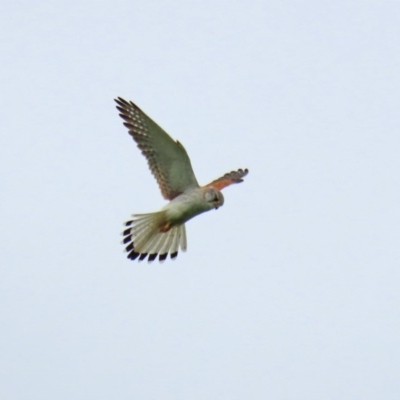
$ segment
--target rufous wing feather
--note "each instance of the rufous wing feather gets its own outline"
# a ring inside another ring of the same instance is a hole
[[[212,187],[218,190],[221,190],[229,185],[242,182],[244,177],[248,174],[248,169],[239,169],[236,171],[232,171],[228,173],[206,185],[204,186],[208,187]]]

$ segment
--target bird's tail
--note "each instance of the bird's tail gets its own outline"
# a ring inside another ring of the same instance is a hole
[[[186,251],[187,245],[185,225],[184,224],[177,226],[169,227],[165,211],[145,214],[134,214],[132,219],[125,222],[126,229],[121,233],[124,237],[122,243],[126,246],[125,249],[128,254],[127,257],[132,260],[134,260],[139,257],[139,261],[144,260],[148,255],[148,261],[151,262],[159,255],[159,261],[164,261],[167,257],[169,252],[171,259],[177,258],[179,247],[182,251]]]

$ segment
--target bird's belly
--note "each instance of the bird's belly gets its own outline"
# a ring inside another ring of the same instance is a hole
[[[205,208],[203,203],[197,202],[192,199],[175,199],[168,204],[165,208],[167,212],[168,219],[172,225],[179,225],[183,224],[187,221],[196,216],[210,209]]]

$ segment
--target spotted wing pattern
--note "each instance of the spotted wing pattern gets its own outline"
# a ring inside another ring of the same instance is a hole
[[[236,171],[234,171],[227,173],[223,176],[206,185],[206,187],[213,187],[216,189],[221,190],[226,187],[230,185],[235,183],[239,183],[243,181],[243,177],[247,175],[248,173],[248,169],[239,169]]]
[[[164,198],[171,200],[189,188],[195,188],[199,187],[191,165],[190,160],[185,149],[178,141],[174,141],[166,132],[133,103],[119,97],[115,100],[121,117],[125,120],[124,125],[128,128],[129,132],[146,158],[150,169],[157,181]]]

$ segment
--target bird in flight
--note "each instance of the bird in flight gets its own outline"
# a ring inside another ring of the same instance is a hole
[[[220,190],[232,184],[241,182],[248,173],[247,169],[239,169],[226,174],[204,186],[200,187],[194,174],[188,154],[181,143],[172,139],[166,132],[133,103],[118,97],[115,101],[121,117],[130,134],[147,160],[150,169],[158,183],[162,196],[170,202],[161,211],[144,214],[133,214],[131,219],[124,224],[123,241],[128,258],[132,260],[138,259],[143,261],[147,256],[150,263],[159,257],[159,261],[164,261],[170,253],[171,260],[177,257],[179,249],[186,252],[187,244],[185,222],[202,213],[213,209],[217,209],[224,204],[224,198]]]

